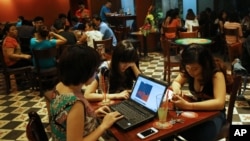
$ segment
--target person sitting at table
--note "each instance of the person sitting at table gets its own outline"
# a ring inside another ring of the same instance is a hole
[[[95,25],[92,21],[88,21],[87,23],[86,21],[85,27],[85,31],[80,38],[77,43],[82,44],[86,42],[88,43],[86,44],[90,47],[94,48],[93,40],[98,41],[102,40],[103,36],[103,35],[100,31],[96,30],[95,31],[95,27],[94,29]]]
[[[5,34],[2,45],[2,48],[0,48],[3,52],[4,60],[6,64],[9,68],[17,68],[31,65],[31,60],[30,62],[31,55],[27,54],[23,54],[21,51],[21,48],[19,42],[17,41],[17,37],[18,33],[15,24],[9,24],[7,23],[4,27],[3,31]],[[23,79],[16,79],[16,82],[18,90],[24,90],[28,88]],[[15,77],[18,78],[19,78],[20,74],[16,74]]]
[[[110,93],[109,98],[112,99],[128,99],[130,95],[129,94],[129,89],[130,91],[133,85],[133,82],[136,78],[141,72],[138,67],[138,62],[139,58],[136,50],[130,42],[126,40],[122,40],[124,41],[119,42],[118,46],[115,49],[112,56],[112,60],[110,61],[104,61],[99,68],[101,70],[99,74],[97,75],[95,80],[89,85],[86,87],[84,97],[90,101],[101,101],[103,98],[102,94],[101,94],[97,92],[99,85],[99,81],[101,73],[105,71],[108,73],[110,85],[109,92]]]
[[[33,19],[32,23],[34,27],[33,35],[36,36],[37,34],[37,33],[39,26],[45,25],[44,24],[44,18],[40,16],[37,16]]]
[[[192,27],[195,26],[199,26],[199,23],[192,9],[188,9],[187,13],[184,27],[187,29],[187,32],[193,32]]]
[[[107,17],[105,16],[110,15],[112,14],[110,9],[112,5],[111,1],[108,1],[104,4],[106,5],[103,5],[100,11],[100,17],[103,22],[108,23],[107,18]]]
[[[110,27],[104,22],[103,22],[99,16],[98,15],[94,15],[93,18],[93,23],[95,24],[96,28],[100,29],[99,30],[103,35],[103,39],[107,39],[112,38],[113,41],[112,42],[113,47],[116,47],[117,43],[117,40],[114,33]]]
[[[64,141],[67,140],[79,140],[96,141],[112,126],[114,122],[124,117],[120,113],[116,112],[111,112],[108,106],[103,106],[95,110],[91,106],[90,104],[83,96],[81,89],[84,84],[88,85],[92,82],[95,76],[96,71],[100,63],[100,58],[98,53],[94,49],[90,47],[77,45],[73,45],[71,48],[67,48],[67,51],[63,52],[58,65],[59,74],[59,78],[60,82],[56,85],[55,90],[51,93],[50,108],[50,113],[51,121],[50,121],[52,136],[52,140]],[[103,116],[102,122],[98,124],[97,117],[102,118]]]
[[[60,35],[55,33],[56,32],[50,32],[47,27],[48,26],[42,25],[38,27],[38,29],[36,37],[32,38],[30,42],[30,46],[31,52],[34,49],[40,49],[38,50],[49,48],[55,47],[59,45],[65,44],[68,41],[64,37]],[[40,68],[42,69],[54,67],[56,64],[56,59],[54,58],[50,58],[52,59],[46,59],[40,60]],[[36,66],[35,61],[33,56],[33,65]]]
[[[55,32],[65,38],[67,41],[65,44],[68,45],[73,45],[77,43],[77,40],[75,34],[73,32],[65,30],[65,22],[61,21],[63,20],[57,19],[56,19],[53,25],[54,29],[55,27]]]
[[[178,8],[174,9],[170,14],[170,17],[168,25],[166,22],[167,26],[168,27],[176,27],[177,29],[181,28],[182,25],[181,20],[179,17],[179,9]],[[165,36],[169,39],[177,38],[175,37],[177,36],[176,33],[165,33]]]
[[[171,10],[166,11],[166,14],[164,19],[161,25],[161,34],[164,34],[163,31],[162,27],[167,27],[171,18],[171,14],[174,9],[169,9]]]
[[[245,38],[243,37],[243,33],[241,24],[239,20],[239,17],[237,12],[233,12],[229,14],[228,22],[227,20],[224,24],[224,28],[229,29],[234,29],[238,28],[238,35],[239,37],[237,41],[237,38],[235,36],[231,36],[225,35],[225,39],[228,44],[237,43],[235,42],[240,42],[240,43],[244,42]]]
[[[226,67],[222,60],[214,57],[208,49],[203,46],[196,44],[192,44],[188,47],[184,48],[184,49],[181,55],[182,61],[181,59],[182,68],[181,72],[173,81],[171,86],[173,90],[175,95],[173,97],[172,101],[176,108],[184,110],[193,110],[191,111],[200,110],[206,111],[213,110],[219,110],[220,114],[212,119],[199,125],[195,126],[179,134],[185,138],[185,139],[195,141],[210,141],[214,140],[216,136],[219,132],[226,120],[225,113],[225,106],[226,86],[232,83],[232,79],[226,74]],[[196,102],[190,102],[184,99],[181,95],[181,87],[185,84],[183,83],[188,83],[190,92],[198,99]]]

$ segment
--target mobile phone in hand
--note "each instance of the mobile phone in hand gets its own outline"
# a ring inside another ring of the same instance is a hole
[[[158,133],[158,130],[156,128],[152,127],[150,128],[149,128],[138,133],[137,134],[138,137],[142,139],[144,139],[157,133]]]

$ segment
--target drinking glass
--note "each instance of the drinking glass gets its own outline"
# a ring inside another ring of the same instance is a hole
[[[99,82],[100,89],[103,96],[103,101],[102,99],[101,105],[108,105],[110,104],[109,93],[109,86],[110,86],[108,77],[101,75]]]
[[[158,121],[154,122],[154,127],[158,128],[159,129],[167,129],[172,127],[172,123],[171,125],[168,121],[167,123],[168,107],[168,99],[166,98],[166,94],[162,99],[162,96],[161,95],[157,95],[156,97],[156,101],[159,106],[158,111]]]

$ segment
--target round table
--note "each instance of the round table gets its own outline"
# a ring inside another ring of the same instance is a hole
[[[205,45],[213,43],[212,42],[212,40],[204,38],[182,38],[174,40],[175,43],[179,45],[184,45],[187,46],[185,45],[196,44]]]

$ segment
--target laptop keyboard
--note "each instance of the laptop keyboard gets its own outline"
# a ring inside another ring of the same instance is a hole
[[[118,111],[125,116],[125,119],[129,121],[131,123],[135,123],[139,122],[143,119],[145,119],[145,117],[151,117],[149,116],[153,114],[151,114],[147,111],[141,107],[137,105],[130,101],[125,101],[127,102],[122,102],[118,104],[112,105],[111,108],[112,109],[116,111]],[[136,109],[138,110],[135,110]]]

